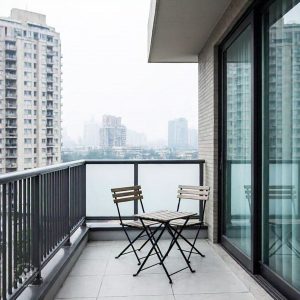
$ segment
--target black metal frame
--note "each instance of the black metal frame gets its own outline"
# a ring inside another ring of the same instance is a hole
[[[163,228],[157,237],[155,239],[155,235],[148,231],[149,227],[145,225],[144,220],[148,220],[140,217],[141,222],[147,234],[149,239],[151,242],[152,246],[138,270],[133,276],[136,276],[142,271],[155,266],[159,264],[162,266],[166,275],[169,280],[169,283],[172,284],[173,282],[171,276],[188,268],[189,268],[192,273],[196,272],[192,268],[189,259],[185,256],[184,252],[180,246],[178,242],[178,238],[180,237],[183,230],[191,217],[187,217],[183,226],[179,230],[172,227],[169,223],[172,221],[160,222]],[[165,266],[164,262],[171,250],[175,244],[176,244],[187,265],[187,266],[170,274]],[[168,231],[172,239],[169,248],[163,255],[162,252],[157,250],[157,248],[159,249],[158,243],[166,230]],[[159,262],[146,267],[144,267],[147,261],[152,254],[153,250],[158,258]]]
[[[201,228],[201,227],[204,223],[204,217],[206,205],[206,200],[199,200],[200,212],[198,217],[199,219],[199,223],[191,225],[186,225],[185,227],[187,228],[199,226],[195,236],[193,243],[191,243],[182,235],[182,231],[180,234],[180,237],[188,244],[192,247],[191,248],[190,250],[181,250],[189,253],[188,260],[190,259],[192,253],[200,255],[201,257],[205,257],[205,255],[198,250],[195,246],[195,244],[198,238]],[[180,206],[181,202],[181,198],[178,199],[177,211],[178,213]],[[196,200],[192,200],[190,201],[194,201]],[[193,252],[193,250],[195,251],[197,252]]]
[[[160,228],[162,226],[158,226],[153,232],[150,228],[152,226],[147,226],[149,231],[151,232],[150,237],[148,234],[146,229],[145,228],[144,223],[142,230],[132,241],[127,231],[127,227],[128,228],[140,229],[138,227],[125,224],[124,224],[122,215],[121,214],[118,201],[115,203],[117,208],[119,220],[123,230],[129,243],[115,258],[117,259],[124,255],[131,253],[134,253],[137,259],[139,266],[141,263],[141,261],[139,261],[145,257],[139,257],[137,253],[137,251],[134,246],[134,243],[138,240],[143,237],[148,236],[148,237],[144,243],[139,247],[138,251],[141,251],[144,247],[153,237]],[[140,201],[142,209],[142,212],[145,213],[144,206],[142,200],[142,199],[138,200],[131,200],[134,201],[134,207],[135,211],[137,210],[138,206],[138,201]],[[125,252],[127,251],[126,250],[131,247],[132,249],[133,250]],[[160,248],[156,249],[161,253]]]
[[[263,16],[271,3],[277,0],[255,0],[236,24],[228,35],[219,46],[218,58],[219,72],[219,94],[218,113],[220,121],[218,131],[219,142],[218,147],[218,181],[219,193],[218,198],[220,204],[218,214],[220,222],[219,223],[218,240],[231,255],[246,268],[263,287],[272,295],[277,298],[281,297],[280,293],[275,290],[275,288],[290,299],[300,299],[300,291],[297,290],[280,277],[266,265],[262,261],[262,215],[263,178],[262,177],[262,82],[262,60],[263,46],[262,42],[263,22]],[[224,177],[229,174],[224,174],[224,163],[226,144],[225,134],[226,110],[226,102],[224,96],[226,93],[224,65],[224,50],[228,44],[240,34],[247,22],[252,25],[252,51],[253,55],[252,86],[252,134],[251,139],[252,155],[251,159],[252,165],[251,178],[253,191],[251,212],[252,216],[251,223],[251,257],[247,257],[244,253],[229,241],[227,237],[223,235],[224,231],[224,214],[223,216],[225,202],[224,193]],[[268,284],[261,276],[273,285]]]

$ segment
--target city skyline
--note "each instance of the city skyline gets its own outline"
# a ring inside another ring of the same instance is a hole
[[[100,136],[99,132],[103,126],[103,117],[108,116],[108,117],[119,118],[123,120],[123,116],[117,116],[109,114],[104,114],[98,120],[93,117],[83,123],[83,128],[82,133],[77,140],[72,139],[68,134],[68,132],[63,132],[62,142],[63,144],[63,148],[70,148],[74,146],[83,146],[87,147],[96,148],[100,146]],[[129,128],[126,123],[121,122],[126,128],[126,147],[162,147],[169,147],[168,143],[169,135],[167,132],[166,136],[161,139],[153,140],[149,140],[147,135],[139,129],[135,128]],[[181,116],[177,117],[177,118],[167,121],[165,125],[168,131],[168,127],[170,122],[182,119],[187,122],[187,128],[186,145],[183,147],[178,147],[184,149],[198,149],[198,129],[188,126],[189,123],[187,119]]]
[[[124,122],[131,128],[138,128],[147,135],[149,141],[164,138],[167,134],[167,129],[164,124],[169,120],[176,118],[179,113],[185,115],[192,127],[197,128],[197,64],[183,64],[179,66],[172,64],[164,65],[148,64],[146,56],[147,50],[147,28],[143,25],[147,23],[150,1],[130,0],[101,1],[89,0],[83,11],[80,1],[30,1],[12,0],[8,2],[2,1],[0,5],[1,16],[8,16],[11,8],[16,7],[36,12],[47,14],[47,23],[54,27],[61,34],[63,61],[63,103],[62,128],[67,131],[70,137],[77,140],[82,133],[84,121],[93,117],[97,118],[104,112],[109,112],[115,115],[122,115]],[[151,121],[155,113],[155,122]],[[83,35],[84,41],[80,40]]]

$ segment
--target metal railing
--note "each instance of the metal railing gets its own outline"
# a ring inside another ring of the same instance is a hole
[[[0,262],[1,266],[0,273],[0,289],[1,299],[16,299],[29,284],[38,284],[42,283],[41,272],[43,268],[62,247],[70,245],[70,236],[88,219],[114,219],[115,217],[110,213],[116,211],[111,200],[110,190],[116,182],[116,177],[123,184],[141,184],[146,190],[153,189],[153,176],[157,177],[169,194],[169,190],[165,187],[166,173],[171,178],[175,175],[171,188],[175,193],[175,197],[169,202],[165,199],[167,205],[176,206],[176,186],[181,183],[176,181],[193,179],[192,184],[203,184],[204,160],[154,160],[144,161],[114,160],[110,161],[96,160],[82,160],[47,167],[5,174],[0,176],[0,207],[1,245]],[[92,210],[93,216],[86,211],[96,203],[102,205],[100,211]],[[138,212],[138,203],[136,202],[130,209],[129,214],[131,215]],[[148,193],[148,205],[153,201],[154,209],[158,209],[153,197]],[[113,207],[107,210],[110,215],[105,214],[104,206],[108,204]],[[147,166],[154,167],[150,175]],[[196,207],[200,213],[203,209],[201,205]],[[101,195],[103,191],[108,193],[108,197]],[[155,195],[160,186],[155,185]],[[115,173],[116,169],[110,167],[116,167],[120,172]],[[177,175],[173,172],[178,168]],[[108,182],[108,177],[114,180]],[[95,164],[99,170],[94,169]],[[97,174],[100,169],[101,175]],[[125,165],[126,172],[123,171]]]
[[[85,162],[80,160],[75,162],[21,172],[17,172],[0,176],[0,204],[1,212],[0,216],[1,232],[1,281],[0,285],[1,299],[16,299],[27,285],[31,283],[39,284],[41,280],[41,270],[62,246],[69,244],[70,235],[85,222],[85,193]]]

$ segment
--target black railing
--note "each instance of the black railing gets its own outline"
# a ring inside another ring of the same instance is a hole
[[[1,213],[0,217],[1,231],[1,281],[0,285],[1,299],[16,299],[26,286],[31,283],[37,284],[41,283],[41,270],[62,246],[69,244],[70,235],[85,222],[85,161],[77,162],[21,172],[17,172],[0,176],[0,189]]]
[[[132,184],[139,184],[139,166],[146,164],[193,164],[199,166],[196,182],[203,185],[204,160],[155,160],[144,161],[114,160],[110,161],[96,160],[81,160],[47,167],[5,174],[0,176],[0,205],[1,247],[0,260],[1,264],[0,277],[0,289],[1,299],[16,299],[29,284],[38,284],[42,283],[41,272],[43,268],[62,247],[70,245],[70,236],[87,220],[86,211],[86,164],[112,165],[117,164],[123,165],[128,164],[133,165]],[[132,213],[137,213],[138,207],[135,202]],[[202,207],[200,205],[199,209],[201,214]]]

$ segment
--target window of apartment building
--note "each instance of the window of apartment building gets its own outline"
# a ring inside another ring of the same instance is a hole
[[[32,133],[32,129],[25,128],[24,131],[24,135],[31,135]]]
[[[32,63],[28,62],[24,62],[24,67],[27,68],[31,68],[32,67]]]
[[[27,49],[32,49],[32,44],[31,43],[25,42],[24,44],[24,48]]]
[[[32,158],[24,158],[24,163],[27,164],[32,163]]]
[[[32,104],[32,100],[24,100],[24,105],[27,106],[31,106]]]
[[[25,109],[24,112],[25,115],[32,115],[32,110],[30,109]]]
[[[27,87],[32,87],[32,82],[30,81],[24,81],[24,86]]]
[[[24,71],[24,77],[26,78],[30,78],[32,76],[32,72],[26,71]]]
[[[32,94],[32,92],[27,90],[24,91],[24,96],[31,96]]]
[[[32,143],[32,139],[30,138],[24,138],[24,144],[31,144]]]
[[[32,124],[32,120],[30,119],[24,119],[24,124],[28,125],[31,124]]]
[[[25,52],[24,54],[24,58],[29,59],[33,58],[32,57],[32,54],[28,52]]]
[[[32,148],[24,148],[24,154],[32,154]]]

